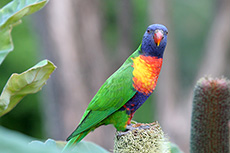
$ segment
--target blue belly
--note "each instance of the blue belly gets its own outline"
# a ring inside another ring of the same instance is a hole
[[[134,114],[137,109],[146,101],[151,94],[147,95],[146,95],[142,93],[137,91],[137,92],[124,106],[120,108],[121,111],[126,110],[128,115],[133,114]]]

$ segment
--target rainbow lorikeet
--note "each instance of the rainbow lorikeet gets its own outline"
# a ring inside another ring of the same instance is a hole
[[[166,27],[160,24],[153,24],[148,27],[144,34],[141,45],[138,48],[124,63],[118,70],[109,77],[101,87],[97,93],[89,104],[79,124],[72,134],[67,138],[68,142],[64,149],[64,150],[74,144],[79,142],[90,132],[102,125],[113,124],[115,128],[119,131],[125,131],[130,123],[131,125],[131,120],[136,110],[144,103],[154,90],[156,86],[158,78],[161,68],[163,60],[163,55],[166,45],[167,41],[167,37],[168,31]]]

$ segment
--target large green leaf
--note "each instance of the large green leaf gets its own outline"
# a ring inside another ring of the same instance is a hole
[[[71,153],[109,153],[108,151],[101,147],[91,142],[83,141],[82,141],[76,145],[73,149]]]
[[[98,145],[94,143],[85,141],[82,141],[80,142],[72,148],[70,150],[66,150],[63,152],[61,153],[109,153],[108,151]],[[44,142],[38,141],[32,141],[30,144],[30,146],[38,147],[43,148],[47,146],[49,146],[53,148],[53,149],[57,149],[62,150],[66,143],[67,142],[61,141],[57,141],[50,139],[49,139]]]
[[[183,153],[183,151],[181,151],[181,150],[176,144],[172,143],[170,143],[170,147],[171,153]]]
[[[20,74],[15,74],[17,73],[12,74],[10,78],[4,88],[0,97],[0,116],[1,116],[8,112],[15,107],[18,102],[25,96],[28,94],[35,93],[39,91],[46,82],[47,80],[55,69],[55,65],[54,64],[47,60],[43,60],[33,67],[26,71]]]
[[[62,152],[60,150],[56,145],[51,143],[50,140],[44,143],[41,142],[41,145],[30,145],[28,144],[32,139],[29,137],[17,132],[6,129],[0,126],[0,152],[3,153],[58,153]]]
[[[29,137],[17,132],[6,129],[0,126],[0,152],[3,153],[61,153],[62,147],[67,143],[65,142],[59,141],[55,141],[51,139],[46,140],[45,142],[39,141],[32,141],[31,143],[32,138]],[[72,150],[67,151],[64,153],[110,153],[101,147],[91,142],[82,141]]]
[[[48,1],[49,0],[14,0],[1,9],[0,10],[0,66],[1,64],[9,52],[13,50],[13,45],[11,35],[11,31],[13,26],[21,22],[20,18],[21,19],[24,16],[31,14],[37,11],[43,7]]]

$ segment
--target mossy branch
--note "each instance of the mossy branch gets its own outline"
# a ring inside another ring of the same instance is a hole
[[[157,121],[149,124],[143,124],[139,123],[131,125],[132,126],[128,128],[131,129],[125,132],[116,132],[115,136],[114,147],[114,153],[137,153],[135,152],[144,153],[166,153],[170,152],[170,146],[169,142]]]

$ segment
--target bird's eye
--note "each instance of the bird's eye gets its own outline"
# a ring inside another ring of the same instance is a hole
[[[152,32],[148,29],[147,32],[148,33]]]

